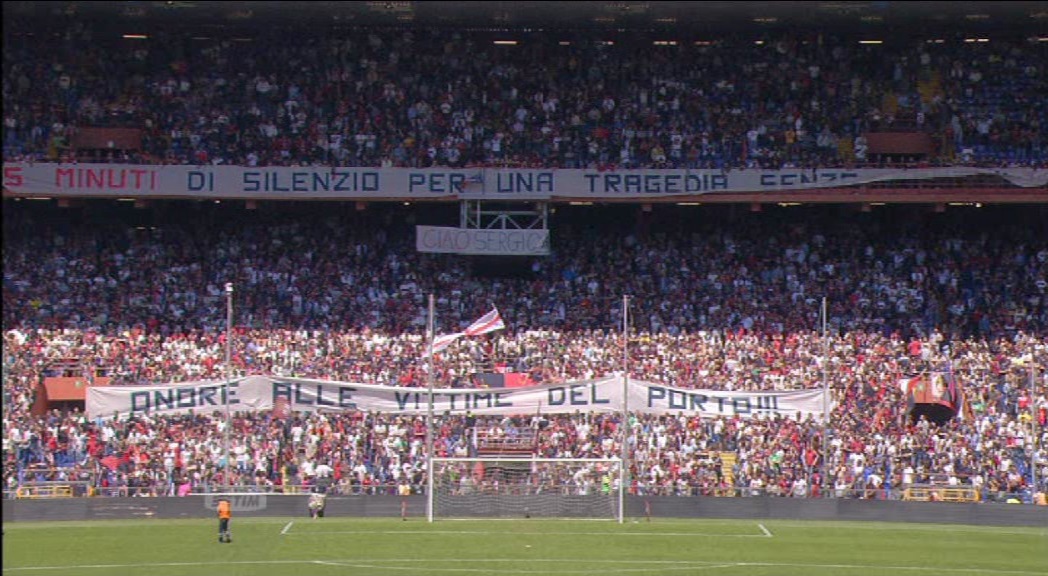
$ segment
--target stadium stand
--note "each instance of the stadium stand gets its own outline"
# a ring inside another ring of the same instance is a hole
[[[1048,148],[1041,130],[1048,116],[1042,95],[1048,91],[1042,63],[1048,58],[1048,44],[1023,37],[999,37],[993,43],[905,41],[880,45],[859,45],[852,36],[789,31],[756,44],[748,34],[699,43],[653,47],[651,34],[623,34],[612,43],[600,32],[535,33],[519,46],[494,45],[490,33],[428,29],[304,33],[290,24],[260,32],[250,42],[169,34],[139,42],[78,18],[58,17],[33,34],[14,29],[4,37],[4,160],[267,166],[472,166],[752,168],[876,165],[888,162],[927,165],[1045,166]],[[876,136],[884,131],[923,135],[924,143],[895,154],[877,148]]]
[[[32,465],[92,474],[100,484],[170,493],[185,479],[196,489],[214,478],[222,438],[211,416],[165,417],[135,422],[89,421],[79,412],[32,414],[35,392],[53,358],[91,360],[119,386],[223,377],[222,296],[205,290],[232,279],[244,288],[232,355],[235,374],[279,374],[400,386],[424,386],[419,367],[424,293],[441,293],[442,323],[469,321],[489,301],[499,302],[509,327],[506,333],[461,341],[436,363],[439,386],[473,387],[473,376],[494,359],[545,382],[592,377],[616,371],[620,357],[615,326],[617,293],[652,294],[638,301],[631,360],[634,376],[690,388],[781,390],[818,387],[821,375],[815,294],[828,293],[831,305],[831,385],[838,397],[833,482],[839,491],[924,484],[975,486],[989,493],[1020,491],[1029,472],[1026,455],[1031,400],[1043,429],[1047,405],[1040,376],[1037,396],[1030,400],[1024,355],[1029,346],[1044,358],[1046,234],[1014,210],[1003,210],[1000,220],[955,212],[954,222],[926,228],[921,236],[900,235],[910,224],[841,219],[803,214],[748,215],[730,223],[715,218],[692,238],[667,229],[645,238],[591,229],[559,240],[577,249],[557,254],[520,278],[474,277],[461,257],[418,254],[407,245],[409,234],[372,217],[331,229],[325,210],[307,209],[281,230],[266,220],[289,218],[287,210],[232,221],[216,207],[192,216],[176,214],[155,231],[136,231],[116,217],[112,227],[52,207],[6,210],[4,314],[7,359],[9,487],[33,476]],[[800,494],[799,477],[818,486],[821,427],[812,422],[694,421],[643,418],[637,423],[639,491],[715,490],[729,476],[738,488]],[[283,420],[267,415],[240,415],[236,421],[238,483],[306,483],[321,460],[332,468],[335,481],[364,486],[395,484],[401,474],[420,474],[420,419],[383,419],[364,435],[355,416],[312,415]],[[909,423],[899,378],[944,358],[946,349],[968,391],[973,419],[940,427]],[[557,418],[538,431],[535,452],[544,456],[596,457],[618,453],[617,417],[595,416],[584,432],[576,418]],[[478,446],[463,420],[443,422],[438,448],[442,455],[476,455]],[[490,432],[533,425],[478,416],[477,428]],[[731,475],[700,457],[711,450],[736,456]],[[217,259],[200,248],[223,244],[242,264]],[[367,297],[336,298],[350,280]],[[32,295],[69,292],[70,298],[33,300]],[[94,297],[76,296],[77,286],[91,286]],[[272,231],[268,243],[256,242],[263,229]],[[385,226],[388,237],[367,226]]]
[[[406,478],[417,492],[425,485],[424,419],[371,413],[236,413],[230,463],[223,462],[224,419],[220,413],[89,419],[79,406],[47,402],[48,378],[72,378],[63,395],[85,385],[130,386],[224,378],[225,282],[237,285],[231,368],[235,376],[269,374],[414,388],[427,385],[421,366],[426,295],[437,294],[440,328],[457,328],[498,304],[508,329],[459,343],[436,360],[433,377],[441,387],[471,388],[496,364],[539,384],[593,378],[621,367],[620,297],[634,294],[631,376],[686,388],[782,391],[821,387],[825,365],[836,404],[828,462],[823,460],[823,426],[811,420],[716,418],[604,414],[438,417],[435,450],[440,457],[524,453],[547,457],[599,458],[620,455],[623,426],[632,431],[630,491],[636,494],[867,498],[999,502],[1048,490],[1048,216],[1043,206],[963,208],[934,213],[897,206],[862,214],[835,207],[749,211],[736,206],[704,207],[696,218],[673,206],[637,217],[637,207],[560,207],[551,257],[531,259],[510,274],[489,274],[470,258],[416,252],[412,226],[448,215],[449,207],[297,205],[248,211],[201,201],[164,201],[144,210],[93,200],[68,208],[5,197],[3,215],[4,497],[178,496],[226,485],[261,491],[305,491],[321,483],[342,494],[390,493]],[[541,42],[496,46],[489,31],[382,28],[300,34],[293,23],[245,41],[170,33],[143,42],[118,36],[98,21],[58,14],[21,29],[4,16],[4,161],[270,166],[507,166],[565,168],[768,168],[901,165],[1046,168],[1046,43],[1015,36],[984,43],[918,41],[859,46],[852,37],[784,31],[760,41],[730,34],[707,43],[653,46],[650,34],[620,35],[613,44],[599,31],[546,32]],[[964,384],[969,410],[941,424],[912,416],[899,380],[946,362]],[[914,134],[915,153],[893,154],[875,136],[892,130]],[[823,359],[818,302],[829,301],[829,359]],[[1035,451],[1043,470],[1029,469]]]

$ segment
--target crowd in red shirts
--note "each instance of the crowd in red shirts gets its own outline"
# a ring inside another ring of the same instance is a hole
[[[688,493],[729,489],[795,495],[895,490],[911,484],[962,485],[985,495],[1029,492],[1034,445],[1044,458],[1047,401],[1044,371],[1027,368],[1045,361],[1047,234],[1014,209],[973,218],[960,212],[916,234],[903,222],[874,224],[860,216],[793,213],[710,220],[690,232],[677,230],[668,222],[645,235],[609,217],[597,226],[563,221],[551,257],[536,259],[514,278],[474,274],[465,258],[414,252],[408,226],[381,207],[342,222],[320,209],[230,216],[216,207],[172,215],[153,230],[136,230],[117,212],[101,209],[104,219],[23,207],[5,213],[3,316],[5,332],[5,485],[82,477],[99,488],[162,494],[222,485],[223,415],[87,418],[79,412],[31,414],[38,383],[56,363],[73,359],[86,376],[106,375],[114,386],[224,378],[224,281],[235,283],[232,375],[271,374],[407,387],[425,385],[422,355],[427,293],[437,294],[438,332],[457,330],[497,304],[508,328],[457,342],[435,360],[436,387],[476,387],[475,375],[497,364],[541,383],[596,377],[621,370],[621,294],[631,294],[630,376],[680,387],[725,390],[786,390],[820,388],[826,379],[835,401],[825,471],[821,422],[632,416],[632,462],[637,491]],[[297,414],[287,419],[261,413],[236,415],[231,458],[234,482],[269,487],[325,481],[350,490],[408,480],[419,485],[424,467],[423,418],[374,414]],[[618,415],[581,414],[534,419],[438,417],[437,451],[448,456],[476,454],[475,430],[537,430],[536,452],[544,456],[605,457],[622,450]],[[911,421],[900,382],[924,370],[948,367],[964,387],[968,409],[944,425]],[[828,297],[828,340],[823,338],[819,313],[822,295]]]

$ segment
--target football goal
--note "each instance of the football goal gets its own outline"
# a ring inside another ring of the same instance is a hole
[[[433,458],[428,495],[428,519],[506,518],[510,519],[545,518],[601,519],[622,521],[621,461],[617,459],[574,459],[477,457],[473,458]]]

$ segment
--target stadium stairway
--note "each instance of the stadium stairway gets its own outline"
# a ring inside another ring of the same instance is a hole
[[[881,109],[885,115],[894,117],[897,116],[899,108],[899,103],[897,95],[890,91],[883,95],[881,105]]]
[[[733,452],[719,452],[722,464],[722,473],[726,486],[734,486],[734,468],[736,461],[736,454]],[[725,495],[733,495],[735,491],[731,490]]]
[[[918,83],[918,92],[921,97],[921,101],[925,104],[929,106],[937,95],[942,96],[943,92],[941,84],[941,74],[937,71],[932,74],[930,78],[926,80],[920,80]]]
[[[517,429],[514,435],[495,436],[489,435],[486,430],[477,430],[475,449],[476,456],[481,457],[528,458],[534,456],[537,450],[538,436],[537,431],[527,428]]]

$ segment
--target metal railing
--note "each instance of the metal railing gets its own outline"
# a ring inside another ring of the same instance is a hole
[[[784,490],[777,488],[736,486],[732,487],[708,487],[636,486],[629,493],[636,496],[677,496],[681,497],[704,496],[739,498],[758,498],[835,499],[975,503],[982,502],[1013,503],[1033,504],[1034,495],[1031,490],[1012,492],[975,488],[971,486],[959,486],[924,484],[905,487],[881,488],[877,489],[833,488],[814,490],[809,487],[799,491]]]
[[[904,488],[848,489],[833,488],[816,492],[810,489],[796,493],[772,488],[692,486],[682,488],[667,486],[634,486],[629,491],[630,496],[652,496],[754,498],[833,499],[970,503],[988,502],[1034,504],[1034,494],[1028,490],[1017,492],[995,491],[967,486],[957,486],[922,484]],[[16,489],[3,491],[3,499],[38,499],[87,497],[98,498],[135,497],[174,497],[178,492],[156,487],[94,487],[85,482],[43,482],[27,484]],[[337,483],[327,487],[326,494],[336,497],[357,496],[394,496],[399,494],[399,484],[380,484],[366,485]],[[315,485],[260,486],[241,486],[229,486],[229,492],[281,496],[305,496],[313,492]],[[184,495],[191,496],[225,493],[225,486],[198,486]],[[411,495],[425,495],[426,484],[410,484]]]

